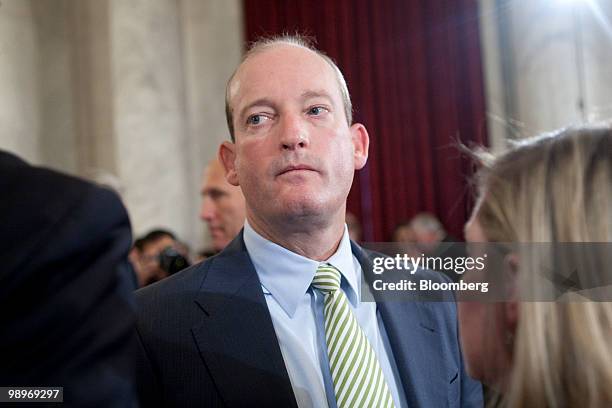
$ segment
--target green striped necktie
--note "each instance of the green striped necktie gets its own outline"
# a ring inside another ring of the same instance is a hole
[[[341,274],[337,269],[329,264],[321,263],[318,268],[313,279],[312,286],[324,294],[324,307],[325,329],[328,356],[337,404],[338,408],[359,407],[394,407],[394,403],[387,383],[375,353],[365,334],[359,325],[352,311],[346,296],[340,288]]]

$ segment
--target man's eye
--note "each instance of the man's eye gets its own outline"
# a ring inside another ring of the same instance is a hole
[[[211,191],[210,191],[206,194],[213,200],[218,200],[224,196],[225,196],[225,193],[222,191],[213,190]]]
[[[318,106],[314,106],[314,107],[309,108],[308,113],[310,115],[320,115],[324,113],[327,109],[323,108],[325,107]]]
[[[265,119],[266,118],[262,115],[258,114],[254,115],[252,115],[247,118],[247,124],[250,125],[258,125],[262,123]]]

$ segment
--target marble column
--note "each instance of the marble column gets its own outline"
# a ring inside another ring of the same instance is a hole
[[[74,55],[73,42],[75,33],[72,26],[71,11],[73,4],[71,0],[63,0],[41,1],[31,0],[39,48],[39,61],[37,65],[39,82],[40,136],[39,142],[42,162],[46,165],[66,172],[75,174],[79,172],[79,157],[75,148],[77,141],[77,125],[74,99],[75,85],[73,81],[75,71],[72,59]]]
[[[197,220],[200,201],[200,187],[202,171],[206,165],[217,153],[219,144],[229,138],[225,117],[224,100],[226,82],[241,59],[243,37],[241,0],[181,0],[181,15],[185,69],[187,108],[187,131],[191,147],[188,158],[191,164],[192,181],[189,198],[196,206],[193,220]],[[199,221],[193,223],[199,226],[193,241],[197,248],[203,248],[210,245],[210,239],[204,224]]]
[[[200,179],[205,164],[215,156],[219,143],[228,137],[224,114],[224,92],[226,80],[239,62],[242,51],[242,10],[240,0],[3,0],[0,4],[0,112],[0,148],[11,150],[33,162],[78,175],[105,181],[114,178],[112,185],[119,190],[128,209],[136,236],[157,227],[172,230],[195,250],[208,244],[204,224],[198,219]]]
[[[190,147],[187,136],[185,84],[183,76],[183,58],[178,7],[176,1],[166,0],[110,0],[110,22],[112,97],[115,146],[119,176],[124,186],[124,196],[137,235],[155,227],[169,228],[187,241],[193,238],[194,210],[190,190],[195,183],[191,175],[191,164],[188,159]]]
[[[487,89],[487,109],[497,121],[489,121],[489,130],[494,144],[501,145],[504,138],[527,136],[564,127],[609,119],[612,115],[612,98],[607,90],[612,86],[612,5],[605,1],[575,2],[544,0],[497,1],[481,0],[481,29]]]
[[[584,60],[584,101],[586,121],[590,123],[597,122],[612,122],[612,95],[610,91],[612,87],[612,2],[600,0],[588,2],[579,8],[576,20],[579,25],[578,39],[582,41],[582,49]]]
[[[32,8],[30,1],[14,0],[3,0],[0,6],[0,107],[0,149],[9,150],[34,163],[41,163],[41,153],[39,145],[40,119],[40,108],[39,103],[40,93],[38,72],[39,52]]]
[[[125,193],[124,198],[130,212],[135,231],[138,235],[156,226],[171,229],[196,250],[209,244],[204,225],[198,218],[200,202],[199,194],[202,170],[207,162],[215,156],[219,143],[228,137],[224,113],[224,96],[225,82],[241,58],[242,33],[241,6],[238,0],[225,1],[217,0],[136,0],[130,1],[110,0],[110,24],[112,101],[116,162]]]
[[[111,50],[113,46],[110,30],[111,22],[111,10],[109,0],[70,0],[70,20],[72,37],[72,74],[74,90],[74,105],[76,132],[75,143],[79,173],[88,176],[92,173],[100,172],[119,177],[119,166],[117,154],[117,137],[114,127],[114,106]]]

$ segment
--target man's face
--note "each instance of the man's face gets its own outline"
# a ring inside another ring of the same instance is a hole
[[[414,233],[411,227],[407,225],[402,226],[397,228],[393,236],[393,241],[397,242],[410,243],[414,243],[416,242]]]
[[[161,269],[158,258],[160,253],[166,248],[170,246],[175,246],[176,242],[169,236],[162,236],[156,240],[145,244],[142,249],[141,262],[143,276],[141,285],[147,283],[152,280],[157,280],[162,279],[167,276],[167,273]]]
[[[420,244],[436,244],[440,242],[442,238],[440,233],[436,231],[433,231],[422,228],[413,228],[413,232],[415,241]]]
[[[349,127],[345,115],[339,87],[331,66],[312,51],[292,45],[279,45],[254,55],[247,59],[238,70],[230,87],[230,104],[233,110],[236,144],[225,142],[221,148],[221,156],[227,169],[227,178],[233,185],[240,185],[246,199],[248,214],[267,220],[297,221],[306,217],[337,217],[343,223],[345,202],[353,179],[354,170],[363,167],[367,159],[368,137],[364,125],[356,124]]]
[[[213,242],[213,246],[216,251],[220,251],[238,234],[244,223],[245,217],[245,206],[244,197],[239,187],[233,186],[226,181],[225,176],[225,172],[221,164],[215,159],[207,168],[204,174],[203,183],[201,191],[202,199],[200,218],[207,223]]]

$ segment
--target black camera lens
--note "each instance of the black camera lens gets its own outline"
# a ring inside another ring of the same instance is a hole
[[[168,273],[169,276],[181,270],[186,268],[190,265],[189,261],[174,248],[172,247],[166,247],[159,255],[159,264],[162,270]]]

